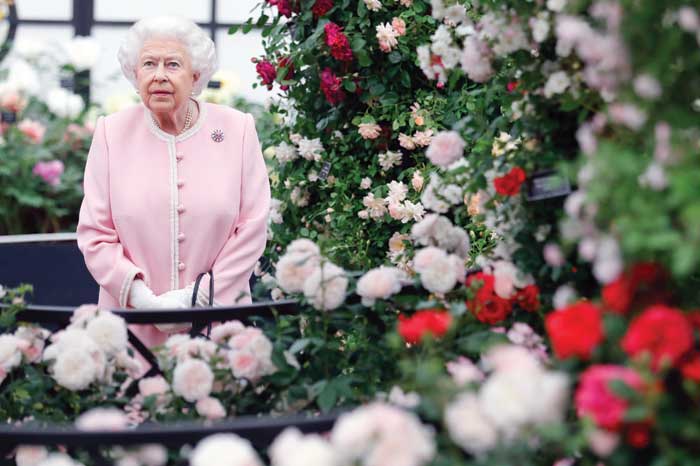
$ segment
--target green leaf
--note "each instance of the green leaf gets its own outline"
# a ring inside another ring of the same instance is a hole
[[[320,409],[325,412],[329,410],[335,406],[337,400],[338,394],[335,384],[332,382],[326,384],[316,400]]]

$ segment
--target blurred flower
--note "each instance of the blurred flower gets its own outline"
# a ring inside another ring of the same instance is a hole
[[[352,61],[354,57],[347,36],[342,32],[342,28],[338,25],[332,22],[327,22],[324,27],[326,45],[330,48],[331,55],[338,60],[343,61]]]
[[[174,393],[190,402],[194,402],[206,397],[211,393],[214,379],[214,375],[208,364],[201,360],[197,359],[187,359],[178,363],[173,373],[173,383],[172,388]]]
[[[320,78],[321,82],[320,86],[329,104],[334,106],[337,105],[345,99],[346,95],[342,88],[342,80],[336,76],[330,68],[325,68],[321,73]]]
[[[506,196],[512,196],[517,195],[520,191],[521,184],[526,180],[525,172],[519,167],[513,167],[506,175],[494,178],[493,183],[495,189],[497,193]]]
[[[37,121],[30,119],[25,119],[20,121],[17,127],[32,143],[37,144],[41,143],[46,131],[46,127],[41,123]]]
[[[504,320],[512,312],[512,303],[508,300],[502,298],[496,294],[494,289],[495,279],[493,275],[480,272],[468,276],[466,283],[466,287],[471,289],[477,286],[479,286],[472,299],[467,300],[466,304],[468,309],[479,321],[490,324],[495,324]]]
[[[469,453],[477,456],[485,454],[498,444],[499,436],[497,429],[483,412],[476,394],[467,392],[460,395],[445,407],[444,422],[450,437],[456,444]]]
[[[221,433],[209,436],[199,442],[190,455],[189,461],[191,466],[264,466],[257,454],[249,442],[232,433]]]
[[[380,49],[381,50],[386,53],[390,52],[392,49],[398,45],[397,36],[398,38],[399,34],[394,28],[393,25],[389,23],[381,24],[376,26],[376,37],[378,41]]]
[[[278,435],[270,446],[268,452],[271,462],[271,466],[339,466],[341,463],[337,453],[333,449],[328,440],[317,434],[313,434],[303,435],[296,427],[288,427],[282,433]]]
[[[610,386],[611,381],[622,381],[629,387],[637,391],[641,389],[643,383],[641,377],[633,370],[622,366],[612,365],[592,365],[581,374],[579,384],[575,394],[575,405],[579,417],[591,417],[598,427],[615,432],[621,429],[624,422],[624,417],[628,407],[628,402],[615,393]]]
[[[381,133],[381,128],[377,123],[371,122],[373,123],[360,123],[358,131],[363,139],[374,139],[378,138]]]
[[[97,40],[91,37],[76,36],[71,40],[64,44],[64,49],[67,55],[68,63],[74,67],[78,72],[90,69],[96,64],[100,54],[100,46]]]
[[[646,355],[651,357],[651,365],[654,370],[661,370],[665,365],[676,366],[682,357],[692,349],[694,340],[692,326],[683,313],[676,309],[662,305],[656,305],[648,308],[632,320],[626,333],[621,342],[622,349],[631,357],[642,356]]]
[[[589,302],[580,302],[557,310],[548,314],[545,320],[545,327],[550,338],[554,352],[558,358],[563,359],[575,356],[585,360],[590,359],[594,350],[604,339],[604,330],[602,322],[602,314],[599,308]]]
[[[128,419],[126,414],[120,410],[115,408],[94,408],[80,415],[75,422],[76,429],[87,431],[116,431],[125,430],[128,426]]]
[[[402,314],[399,315],[398,332],[407,343],[414,344],[419,344],[423,339],[428,334],[437,339],[441,338],[448,330],[451,324],[452,320],[451,314],[443,309],[426,309],[418,311],[409,318]]]
[[[362,297],[362,304],[366,306],[372,306],[376,299],[387,299],[391,296],[401,291],[400,272],[398,269],[391,267],[382,267],[372,269],[363,275],[357,282],[357,294]]]
[[[454,131],[444,131],[437,134],[432,140],[429,147],[426,151],[426,155],[430,161],[434,164],[444,168],[451,164],[462,157],[465,145],[464,141],[458,133]]]
[[[320,266],[316,267],[304,282],[304,294],[315,309],[326,311],[335,309],[344,303],[348,284],[348,279],[344,270],[336,265],[329,262],[325,262]]]
[[[224,407],[217,398],[209,397],[198,399],[195,406],[197,413],[201,416],[209,420],[216,420],[226,418],[226,411]]]
[[[43,181],[52,186],[58,186],[61,182],[60,178],[64,171],[64,165],[62,161],[57,160],[47,161],[48,162],[43,161],[37,162],[33,168],[32,172],[35,176],[39,176]]]

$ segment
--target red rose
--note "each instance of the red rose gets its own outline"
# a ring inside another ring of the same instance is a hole
[[[448,331],[452,318],[450,313],[441,309],[428,309],[418,311],[410,317],[403,316],[403,314],[399,315],[398,332],[407,343],[415,344],[420,343],[424,336],[430,334],[437,339],[441,337]]]
[[[347,36],[342,32],[342,28],[335,23],[329,22],[324,26],[325,36],[325,43],[329,46],[332,56],[338,60],[343,61],[353,61],[353,55]]]
[[[315,17],[320,17],[326,15],[333,6],[333,0],[317,0],[314,4],[311,9]]]
[[[665,361],[675,366],[681,357],[693,348],[693,332],[691,324],[681,311],[662,305],[656,305],[648,308],[632,321],[621,343],[623,350],[632,357],[647,353],[652,357],[652,368],[658,370]]]
[[[271,89],[276,77],[276,70],[273,64],[266,60],[262,60],[257,62],[256,67],[256,71],[261,78],[263,84],[268,86],[268,89]]]
[[[621,428],[628,405],[627,401],[614,393],[610,387],[611,381],[620,380],[632,388],[640,391],[643,384],[640,376],[633,370],[622,366],[610,365],[593,365],[580,375],[580,382],[575,394],[575,406],[579,417],[591,417],[598,427],[617,432]]]
[[[519,81],[511,81],[507,83],[507,90],[509,93],[514,91],[519,85]]]
[[[498,193],[505,196],[513,196],[519,193],[522,184],[526,178],[525,172],[519,167],[513,167],[506,175],[494,179],[494,186],[497,192]]]
[[[700,382],[700,353],[696,352],[692,354],[692,356],[683,363],[680,368],[682,376],[689,380]]]
[[[666,273],[658,264],[644,262],[635,264],[628,270],[624,272],[615,280],[603,288],[601,296],[606,307],[613,312],[625,315],[630,309],[633,303],[648,305],[663,303],[666,299],[665,289]]]
[[[628,426],[625,437],[628,444],[639,449],[647,447],[650,439],[650,422],[638,422],[640,423],[635,423]]]
[[[512,310],[512,303],[508,300],[502,298],[497,295],[494,290],[494,284],[495,280],[493,275],[481,272],[468,276],[466,286],[471,288],[473,283],[480,280],[483,283],[476,293],[474,298],[466,302],[467,307],[470,311],[479,321],[490,324],[496,324],[506,319]]]
[[[299,11],[299,6],[295,0],[266,0],[272,6],[277,6],[279,13],[286,17],[291,17],[292,13]]]
[[[546,330],[550,337],[554,351],[558,358],[565,359],[574,356],[584,359],[589,359],[594,349],[604,339],[604,332],[602,322],[601,311],[594,305],[588,302],[579,302],[547,315],[545,323]]]
[[[320,77],[321,81],[320,86],[328,102],[332,105],[337,105],[345,99],[345,93],[342,88],[342,80],[336,76],[330,68],[325,68],[321,73]]]
[[[293,78],[295,70],[294,65],[289,56],[284,56],[279,58],[277,65],[278,69],[286,68],[286,73],[283,80],[289,80]]]
[[[537,285],[533,284],[527,286],[521,290],[517,292],[514,298],[515,301],[522,309],[530,312],[534,312],[538,310],[540,306],[539,295],[539,289]]]

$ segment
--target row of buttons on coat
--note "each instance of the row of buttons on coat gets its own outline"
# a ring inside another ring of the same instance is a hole
[[[178,204],[177,211],[179,215],[183,214],[186,210],[183,204]],[[187,236],[184,233],[180,232],[177,238],[178,242],[183,242]],[[183,261],[178,264],[178,270],[182,272],[186,269],[186,265]],[[177,182],[178,189],[182,189],[184,185],[184,181],[180,179]],[[176,156],[177,162],[181,162],[184,156],[179,152]]]

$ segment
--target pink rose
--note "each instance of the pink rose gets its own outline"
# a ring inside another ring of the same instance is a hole
[[[217,399],[212,397],[206,397],[198,400],[195,406],[198,414],[204,417],[209,420],[214,420],[221,419],[226,417],[226,412],[224,407],[221,402]]]
[[[126,429],[128,425],[128,418],[126,414],[119,410],[114,408],[94,408],[79,416],[75,423],[76,427],[80,430],[92,431],[99,430],[117,431]]]
[[[461,158],[463,154],[465,146],[465,142],[457,132],[453,131],[444,131],[437,134],[432,140],[426,152],[428,159],[434,164],[442,167],[446,167]]]
[[[258,371],[259,365],[258,359],[249,351],[235,351],[230,358],[230,362],[233,374],[238,378],[244,378],[253,381],[257,380],[259,377]]]
[[[157,376],[145,378],[140,380],[138,384],[140,394],[144,397],[152,395],[161,395],[165,394],[169,390],[169,386],[166,380],[161,376]]]
[[[37,144],[41,142],[43,138],[46,131],[46,127],[39,122],[29,119],[24,119],[16,126],[32,143]]]
[[[406,32],[406,25],[405,21],[400,18],[396,17],[395,16],[392,20],[392,26],[398,35],[399,36],[403,36]]]
[[[32,171],[33,174],[40,177],[48,184],[52,186],[56,186],[60,184],[60,178],[64,171],[64,163],[58,160],[54,160],[46,162],[42,161],[36,163]]]
[[[25,108],[27,103],[17,91],[12,90],[12,91],[7,92],[0,96],[0,108],[15,113],[19,113]]]

